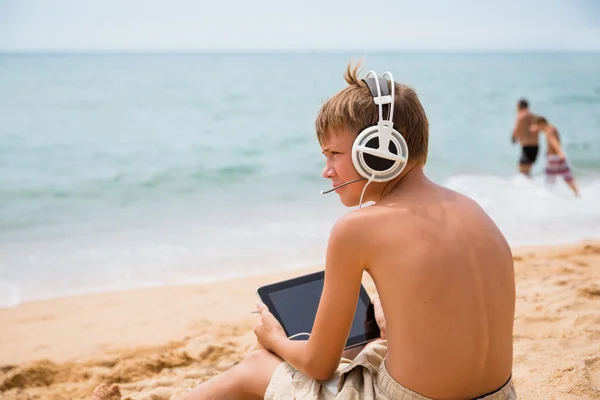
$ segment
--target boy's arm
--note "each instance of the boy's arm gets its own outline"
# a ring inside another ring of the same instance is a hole
[[[518,116],[516,120],[515,125],[512,132],[512,142],[515,143],[516,143],[518,138],[518,134],[519,128],[522,122],[522,117],[520,116]]]
[[[294,341],[282,338],[273,344],[273,351],[294,367],[306,375],[318,380],[326,380],[330,378],[338,367],[352,324],[359,296],[365,262],[362,237],[364,230],[360,228],[360,223],[352,212],[338,220],[332,229],[327,250],[324,286],[311,335],[308,341]]]
[[[553,133],[548,133],[546,134],[548,145],[548,146],[554,150],[561,158],[565,158],[565,155],[561,146],[557,139],[555,134]]]
[[[374,309],[375,319],[380,331],[380,339],[386,339],[386,324],[380,300],[379,295],[375,295],[371,300],[372,305],[373,303]],[[352,360],[366,347],[366,344],[362,344],[364,345],[357,346],[344,351],[342,357]]]

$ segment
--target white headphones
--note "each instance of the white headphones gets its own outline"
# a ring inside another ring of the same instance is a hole
[[[354,141],[352,149],[352,159],[354,166],[359,174],[366,179],[373,182],[387,182],[399,176],[406,166],[408,159],[408,148],[405,140],[401,134],[393,128],[393,119],[395,92],[395,84],[391,72],[385,72],[381,78],[373,71],[369,71],[363,81],[367,84],[374,99],[374,103],[378,105],[379,117],[377,125],[368,127],[361,132]],[[389,104],[389,115],[387,120],[383,119],[383,104]],[[388,74],[391,84],[391,95],[386,78]],[[374,76],[369,78],[369,74]]]

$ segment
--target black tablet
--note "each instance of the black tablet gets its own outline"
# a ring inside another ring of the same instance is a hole
[[[287,336],[289,337],[299,333],[311,333],[324,284],[324,271],[322,271],[267,285],[258,288],[257,293],[262,301],[281,324]],[[380,331],[375,319],[374,310],[368,294],[361,283],[360,293],[351,330],[345,346],[346,349],[366,343],[380,337]],[[307,335],[292,338],[292,340],[309,340]]]

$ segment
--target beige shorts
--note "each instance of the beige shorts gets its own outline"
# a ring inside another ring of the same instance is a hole
[[[265,394],[265,400],[329,400],[333,399],[356,400],[432,400],[402,386],[391,377],[385,367],[384,359],[387,352],[387,341],[383,340],[371,343],[352,361],[343,359],[332,379],[321,382],[306,376],[292,367],[286,362],[281,363],[275,371]],[[501,389],[480,399],[483,400],[513,400],[518,399],[511,379]]]

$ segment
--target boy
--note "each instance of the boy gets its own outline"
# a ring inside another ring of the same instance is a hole
[[[255,398],[278,399],[398,399],[459,398],[516,399],[511,377],[513,352],[512,339],[515,299],[514,271],[511,251],[499,229],[480,207],[471,199],[435,184],[426,177],[423,170],[427,158],[429,126],[425,112],[415,92],[406,86],[395,83],[393,123],[406,141],[409,159],[400,175],[386,182],[360,180],[335,190],[343,204],[350,207],[372,200],[374,205],[357,209],[340,218],[332,228],[326,258],[324,287],[311,336],[305,341],[289,341],[278,322],[263,304],[259,304],[260,318],[254,331],[262,348],[228,371],[187,393],[186,400]],[[370,90],[357,74],[359,64],[353,70],[349,64],[344,77],[349,85],[323,104],[316,121],[317,136],[325,158],[324,177],[331,180],[334,187],[361,178],[352,161],[353,142],[361,130],[378,123],[378,109]],[[368,344],[352,361],[341,358],[356,306],[364,270],[372,277],[378,293],[375,303],[378,322],[386,338]]]
[[[524,99],[520,99],[517,104],[517,116],[514,129],[513,128],[512,139],[513,143],[519,142],[522,148],[521,156],[519,162],[519,171],[523,174],[529,177],[532,166],[536,161],[539,149],[539,139],[538,132],[529,129],[532,123],[534,117],[529,108],[529,103]]]
[[[542,116],[536,116],[530,129],[533,131],[541,131],[546,135],[547,145],[547,165],[545,171],[548,183],[554,183],[557,177],[561,176],[577,197],[579,193],[573,176],[560,142],[560,136],[556,127],[552,125]]]

